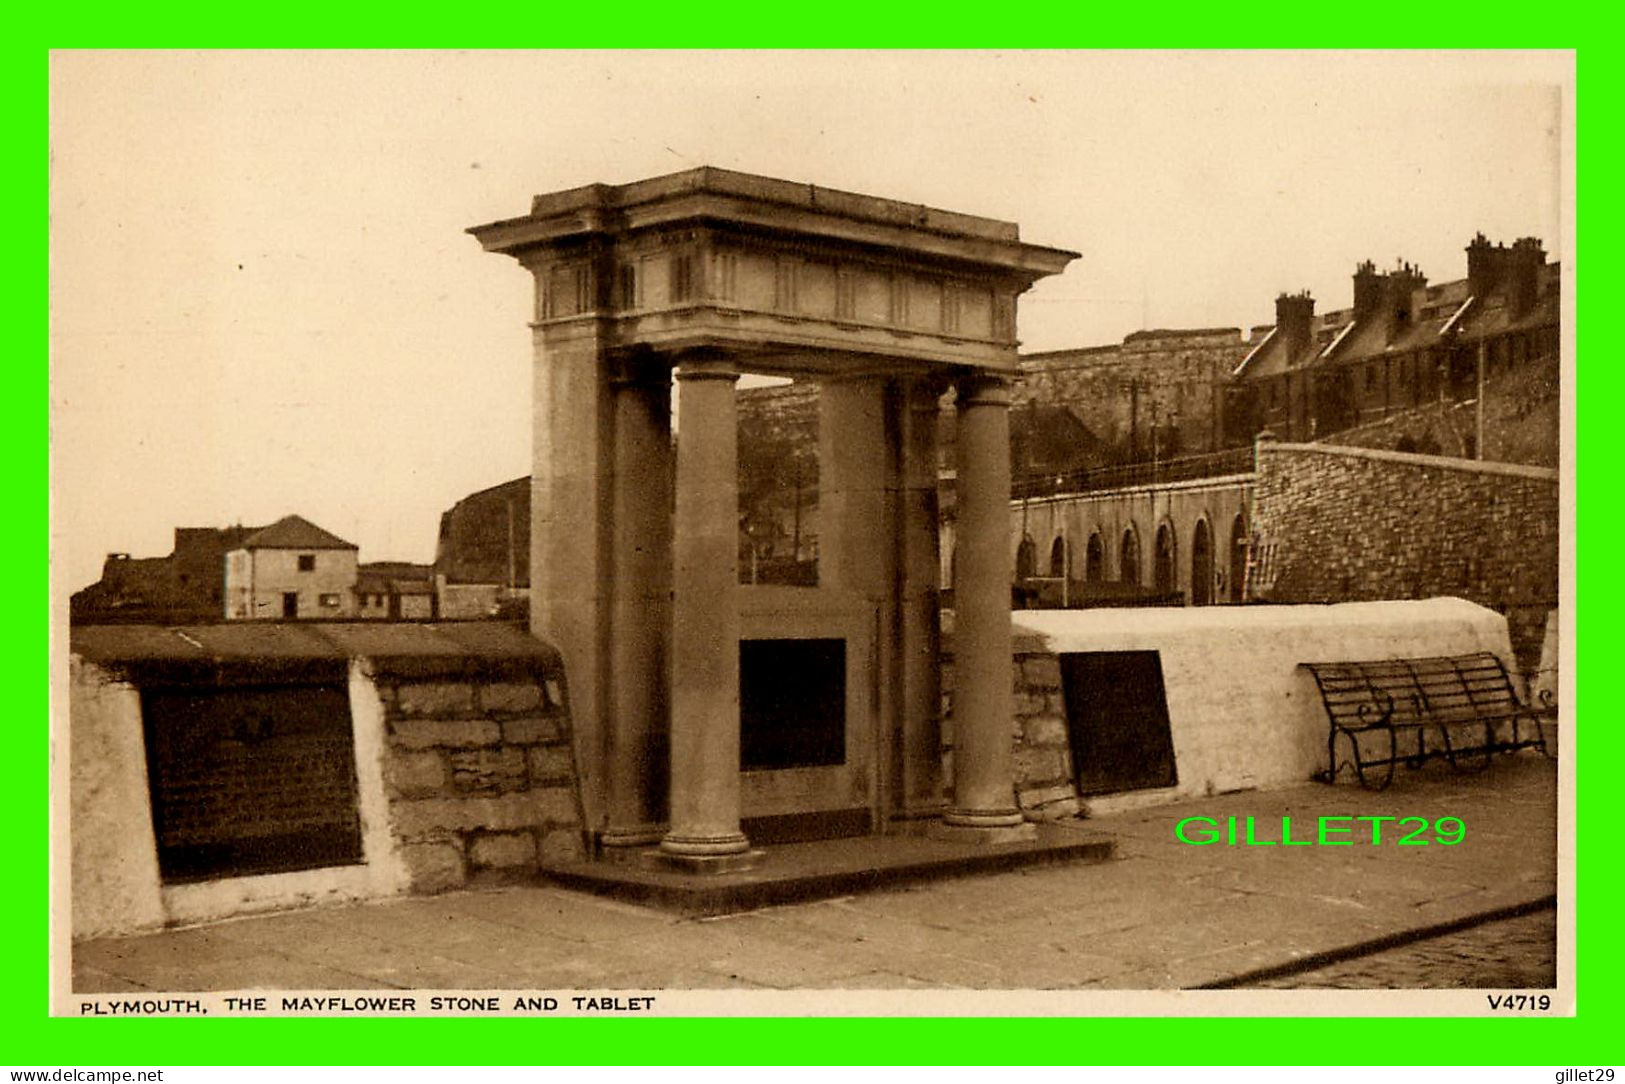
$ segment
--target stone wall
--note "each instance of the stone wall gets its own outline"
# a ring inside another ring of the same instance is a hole
[[[1021,360],[1022,378],[1017,405],[1029,398],[1043,404],[1067,407],[1101,440],[1127,455],[1131,441],[1138,444],[1139,458],[1151,459],[1153,426],[1158,426],[1158,455],[1211,451],[1222,446],[1223,418],[1222,389],[1251,346],[1238,328],[1141,331],[1127,336],[1121,344],[1026,355]]]
[[[386,725],[383,773],[396,849],[408,869],[411,892],[439,892],[477,881],[522,879],[534,875],[544,861],[565,861],[584,857],[582,818],[575,779],[570,727],[560,680],[517,668],[503,673],[406,673],[381,667],[373,673]]]
[[[1506,615],[1519,668],[1527,674],[1537,666],[1547,613],[1558,604],[1559,485],[1556,470],[1373,450],[1260,442],[1253,514],[1257,553],[1249,590],[1252,597],[1276,602],[1352,601],[1449,595],[1465,598]]]
[[[1561,374],[1558,358],[1554,354],[1491,373],[1485,383],[1483,428],[1485,436],[1484,460],[1557,468],[1560,461]],[[1402,411],[1356,428],[1342,431],[1320,443],[1472,458],[1478,425],[1475,401],[1432,403]]]

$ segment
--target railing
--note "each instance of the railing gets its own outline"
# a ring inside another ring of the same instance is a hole
[[[1012,496],[1017,499],[1173,482],[1251,472],[1253,468],[1253,450],[1250,445],[1218,452],[1054,474],[1019,473],[1012,480]]]

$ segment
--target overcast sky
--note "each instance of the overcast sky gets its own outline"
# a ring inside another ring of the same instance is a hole
[[[1568,57],[1519,54],[1329,54],[847,53],[57,53],[52,61],[53,553],[61,583],[71,589],[96,580],[105,553],[167,554],[175,525],[265,524],[293,511],[361,546],[361,560],[431,560],[439,514],[463,495],[530,471],[530,277],[508,258],[484,254],[465,227],[527,212],[531,194],[596,182],[620,183],[708,164],[1017,221],[1025,240],[1082,252],[1070,269],[1022,297],[1018,327],[1026,351],[1106,344],[1140,328],[1270,324],[1277,292],[1310,288],[1321,311],[1348,306],[1355,262],[1417,262],[1434,282],[1465,277],[1464,247],[1478,229],[1504,242],[1531,233],[1562,257],[1562,80]]]

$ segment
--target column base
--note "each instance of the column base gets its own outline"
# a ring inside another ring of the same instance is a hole
[[[599,835],[599,857],[604,860],[618,862],[635,861],[644,850],[660,842],[666,831],[664,825],[646,824],[608,828]]]
[[[747,871],[759,865],[765,856],[765,851],[757,849],[727,854],[698,855],[674,853],[661,849],[641,852],[643,864],[650,868],[670,870],[699,875],[715,875]]]
[[[1025,821],[1019,809],[970,810],[950,808],[943,813],[942,820],[928,829],[928,836],[937,840],[976,844],[992,844],[1026,842],[1037,840],[1037,827]]]

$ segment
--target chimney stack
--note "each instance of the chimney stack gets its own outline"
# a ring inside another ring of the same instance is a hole
[[[1392,272],[1379,273],[1372,261],[1366,260],[1357,266],[1354,276],[1354,318],[1358,321],[1381,321],[1391,339],[1397,332],[1409,326],[1413,317],[1412,295],[1417,290],[1425,287],[1427,280],[1420,268],[1403,261],[1396,261],[1396,267]]]
[[[1276,326],[1286,345],[1288,360],[1295,360],[1306,351],[1311,340],[1311,329],[1314,313],[1314,300],[1308,290],[1292,295],[1281,293],[1276,300]]]
[[[1377,272],[1373,261],[1367,260],[1358,264],[1353,277],[1353,314],[1355,320],[1363,320],[1368,318],[1378,310],[1381,304],[1384,277]]]
[[[1478,232],[1473,240],[1466,249],[1468,266],[1469,291],[1471,295],[1481,299],[1486,297],[1500,286],[1505,276],[1509,254],[1504,244],[1492,245],[1482,232]]]
[[[1386,288],[1386,314],[1390,338],[1411,326],[1415,315],[1414,294],[1426,287],[1427,279],[1419,267],[1400,261],[1395,270],[1388,273]]]
[[[1546,254],[1539,238],[1524,237],[1516,240],[1508,253],[1504,290],[1507,295],[1507,302],[1514,318],[1522,317],[1533,308],[1538,296],[1539,274],[1546,261]]]

